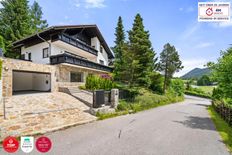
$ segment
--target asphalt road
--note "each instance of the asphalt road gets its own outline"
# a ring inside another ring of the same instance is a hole
[[[184,103],[180,103],[169,105],[130,115],[122,116],[75,127],[49,134],[46,135],[50,137],[53,143],[53,147],[49,154],[62,155],[145,155],[149,154],[156,155],[229,155],[229,154],[218,133],[215,129],[214,125],[209,116],[206,107],[211,103],[207,100],[194,97],[187,97]],[[33,150],[33,154],[37,154],[37,151]]]

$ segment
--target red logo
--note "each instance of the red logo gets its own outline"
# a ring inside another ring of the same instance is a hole
[[[46,137],[41,137],[37,139],[36,143],[36,147],[38,151],[44,153],[48,152],[51,148],[52,147],[52,143],[50,139]]]
[[[209,17],[210,16],[213,14],[213,9],[212,8],[208,8],[206,11],[206,13]]]
[[[3,143],[3,147],[5,151],[9,153],[13,153],[17,151],[19,147],[19,143],[16,138],[12,137],[6,137],[8,138],[4,139]]]

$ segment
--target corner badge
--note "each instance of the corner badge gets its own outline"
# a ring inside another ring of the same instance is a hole
[[[198,21],[201,22],[229,22],[230,20],[230,2],[198,2]]]
[[[28,153],[32,152],[32,151],[34,147],[34,137],[21,137],[21,150],[26,153]]]
[[[17,151],[19,147],[19,143],[15,137],[6,137],[8,138],[4,139],[3,143],[3,147],[5,151],[9,153],[13,153]]]

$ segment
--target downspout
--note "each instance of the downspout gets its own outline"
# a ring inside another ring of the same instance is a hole
[[[51,43],[40,36],[38,32],[35,34],[42,40],[47,43],[48,43],[49,47],[48,49],[50,56],[51,54]]]

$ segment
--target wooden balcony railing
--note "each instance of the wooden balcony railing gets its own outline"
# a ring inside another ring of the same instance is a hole
[[[65,34],[59,34],[58,37],[58,39],[69,44],[79,48],[85,51],[97,56],[98,55],[98,51],[89,45],[85,43],[83,43],[83,42],[69,36]]]
[[[104,71],[111,72],[113,71],[113,68],[106,66],[90,61],[86,59],[83,59],[77,56],[74,56],[69,54],[63,53],[65,54],[53,55],[55,56],[50,56],[50,64],[55,65],[55,64],[66,63],[80,66],[90,68]]]

